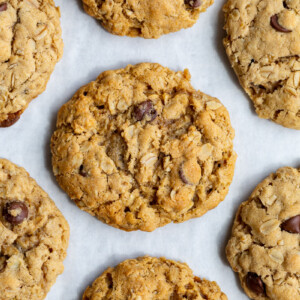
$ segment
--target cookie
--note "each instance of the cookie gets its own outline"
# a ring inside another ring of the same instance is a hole
[[[271,120],[286,127],[300,130],[300,4],[299,0],[241,0],[229,0],[224,7],[225,17],[225,28],[227,35],[224,40],[224,44],[228,56],[233,68],[239,79],[240,83],[253,102],[257,113],[259,117]]]
[[[48,196],[29,175],[25,170],[4,159],[0,159],[0,300],[31,300],[44,299],[51,286],[54,284],[57,276],[63,272],[63,261],[66,255],[69,237],[69,227],[67,222],[52,200]]]
[[[224,199],[232,180],[236,156],[233,147],[234,132],[231,126],[228,112],[218,100],[195,90],[190,83],[190,75],[188,71],[174,72],[157,64],[143,63],[134,66],[130,65],[123,69],[103,72],[96,80],[79,89],[72,99],[61,108],[58,114],[57,127],[51,140],[53,170],[59,184],[82,210],[86,211],[108,224],[124,230],[138,230],[151,231],[170,222],[182,222],[191,218],[198,217],[215,207]]]
[[[201,279],[194,276],[192,271],[187,264],[161,258],[145,256],[140,258],[127,260],[121,263],[117,266],[113,268],[109,268],[87,288],[83,296],[82,300],[103,299],[109,299],[120,300],[131,299],[139,300],[146,299],[161,300],[170,299],[227,300],[227,296],[222,292],[216,282],[211,282],[205,279]]]
[[[154,0],[150,1],[144,0],[131,0],[127,1],[123,0],[104,0],[100,1],[96,0],[82,0],[85,11],[94,18],[98,19],[103,27],[110,32],[114,34],[123,36],[125,35],[133,37],[139,36],[145,38],[157,38],[163,35],[193,26],[196,22],[199,16],[200,12],[204,12],[209,6],[213,4],[213,0],[174,0],[170,1],[164,0]]]
[[[17,122],[21,115],[27,107],[31,100],[43,92],[55,65],[62,56],[63,48],[63,43],[61,38],[60,17],[59,9],[55,7],[53,0],[0,0],[0,24],[1,24],[0,37],[0,127],[7,127],[12,125]]]
[[[227,257],[233,270],[239,274],[240,279],[242,286],[249,297],[256,300],[299,300],[300,298],[300,234],[300,169],[287,167],[279,169],[276,173],[270,175],[257,186],[247,202],[242,203],[236,215],[232,231],[232,235],[226,248]]]

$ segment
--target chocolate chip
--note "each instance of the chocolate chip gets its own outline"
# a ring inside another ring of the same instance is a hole
[[[283,224],[282,222],[281,228],[286,231],[292,233],[300,233],[300,215],[298,215],[286,220]]]
[[[185,0],[185,4],[186,4],[193,8],[197,8],[201,6],[202,5],[202,1],[200,0]]]
[[[265,289],[264,284],[260,277],[255,273],[249,272],[246,277],[246,283],[248,288],[253,292],[258,295],[261,295],[265,293]]]
[[[6,11],[7,9],[7,3],[1,3],[0,6],[0,12]]]
[[[16,225],[22,223],[28,216],[28,209],[24,202],[18,201],[13,201],[6,204],[3,210],[3,215],[6,221],[14,225]]]
[[[8,114],[8,118],[5,120],[1,122],[0,123],[0,127],[9,127],[14,124],[20,119],[20,116],[22,112],[20,109],[20,111],[16,111],[18,112]]]
[[[186,177],[184,173],[183,167],[183,163],[182,163],[179,168],[179,175],[182,181],[186,184],[191,184]]]
[[[79,174],[84,177],[87,177],[87,173],[84,169],[84,167],[82,164],[79,169]]]
[[[287,9],[289,9],[288,5],[287,5],[286,1],[283,1],[283,7]]]
[[[288,29],[287,29],[282,26],[278,23],[278,14],[276,14],[271,17],[270,22],[271,26],[276,30],[280,32],[287,33],[289,33],[293,31]]]
[[[133,117],[138,121],[140,121],[146,118],[146,120],[150,122],[154,120],[157,116],[157,112],[155,109],[151,100],[147,100],[141,103],[136,106],[135,107],[133,111]]]

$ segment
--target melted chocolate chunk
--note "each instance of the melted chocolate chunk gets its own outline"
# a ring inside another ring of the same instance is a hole
[[[0,6],[0,12],[6,11],[7,9],[7,3],[1,3]]]
[[[28,209],[25,203],[24,203],[20,201],[13,201],[6,204],[3,210],[3,215],[6,221],[12,224],[13,225],[17,225],[23,222],[28,216]]]
[[[197,8],[201,6],[202,2],[201,0],[185,0],[185,4],[186,4],[193,8]]]
[[[246,283],[248,288],[253,292],[258,295],[266,294],[265,293],[265,289],[264,284],[260,277],[255,273],[249,272],[246,277]]]
[[[137,121],[141,121],[144,119],[145,119],[150,122],[154,120],[157,116],[157,112],[155,109],[151,100],[148,100],[141,103],[136,106],[135,107],[133,111],[133,116]]]
[[[190,185],[191,185],[191,184],[186,177],[184,173],[183,166],[183,164],[181,164],[179,168],[179,175],[183,183]]]
[[[287,220],[281,225],[281,229],[291,233],[300,233],[300,215],[297,215]]]
[[[84,169],[84,167],[82,164],[79,169],[79,174],[84,177],[87,177],[87,173]]]
[[[288,29],[287,29],[280,25],[278,21],[278,15],[276,14],[271,17],[270,22],[271,26],[276,30],[280,32],[287,33],[289,33],[293,31]]]
[[[16,111],[18,112],[8,114],[8,118],[5,120],[1,122],[0,123],[0,127],[9,127],[17,122],[20,118],[21,113],[23,112],[19,111]]]

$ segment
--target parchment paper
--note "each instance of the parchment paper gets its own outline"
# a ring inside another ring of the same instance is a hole
[[[61,7],[63,36],[65,45],[63,58],[54,71],[45,92],[32,102],[21,118],[13,127],[0,130],[0,156],[8,159],[24,167],[56,203],[70,224],[71,234],[67,258],[64,263],[65,270],[47,296],[47,300],[80,300],[85,288],[108,267],[115,265],[126,259],[149,254],[187,262],[193,270],[195,275],[216,281],[231,300],[243,300],[248,299],[240,287],[238,279],[227,263],[224,251],[230,232],[234,215],[240,203],[247,199],[254,187],[270,173],[283,166],[300,167],[300,131],[284,128],[268,120],[259,119],[254,112],[252,104],[239,85],[236,77],[231,68],[222,45],[223,29],[223,15],[221,9],[225,0],[216,0],[214,5],[201,15],[196,25],[190,29],[163,36],[157,40],[148,40],[115,36],[107,32],[92,18],[83,12],[80,0],[56,0],[56,4]],[[151,233],[139,232],[128,233],[105,225],[88,214],[79,210],[59,187],[52,173],[49,144],[50,138],[55,126],[57,111],[75,92],[78,88],[96,78],[99,73],[105,70],[124,67],[129,63],[134,64],[141,62],[156,62],[175,70],[189,68],[195,88],[220,99],[230,112],[231,120],[236,132],[234,146],[238,156],[234,179],[229,193],[223,203],[202,217],[179,224],[170,224]]]

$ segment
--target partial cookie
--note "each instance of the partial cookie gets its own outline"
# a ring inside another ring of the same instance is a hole
[[[238,272],[242,286],[247,294],[251,299],[260,300],[272,299],[273,300],[300,300],[300,248],[299,244],[300,240],[300,169],[285,167],[272,174],[256,187],[248,201],[242,203],[236,215],[232,231],[232,236],[229,241],[226,250],[227,257],[234,271]]]
[[[262,118],[270,119],[277,123],[289,128],[300,129],[300,4],[299,0],[229,0],[224,7],[225,17],[226,22],[224,27],[227,33],[224,43],[228,57],[238,77],[241,84],[254,103],[257,114]]]
[[[218,100],[193,89],[190,83],[189,71],[175,72],[156,64],[144,63],[134,66],[130,65],[123,69],[104,72],[94,81],[81,88],[59,111],[56,130],[51,139],[53,171],[60,185],[76,203],[79,207],[108,224],[124,230],[138,230],[151,231],[170,222],[182,222],[191,218],[198,217],[215,207],[224,199],[232,180],[236,156],[233,147],[234,132],[231,126],[228,112]]]
[[[44,299],[50,288],[54,283],[57,276],[63,272],[63,261],[66,255],[69,237],[69,225],[48,195],[42,190],[23,168],[19,167],[4,159],[0,159],[0,300],[33,300]]]
[[[0,24],[1,24],[0,37],[0,127],[7,127],[12,125],[17,121],[32,99],[36,97],[44,91],[50,76],[56,64],[61,57],[63,50],[63,43],[61,38],[60,17],[60,13],[52,0],[0,0]]]
[[[150,1],[144,0],[131,0],[127,1],[123,0],[82,0],[84,8],[87,13],[101,22],[102,26],[110,32],[117,35],[134,37],[138,36],[146,38],[157,38],[162,35],[177,31],[181,29],[193,26],[199,17],[200,12],[204,12],[209,6],[213,4],[213,0],[154,0]]]
[[[216,282],[211,282],[205,279],[201,279],[194,276],[192,271],[187,264],[165,259],[145,256],[140,258],[127,260],[121,263],[117,266],[113,268],[108,268],[101,276],[96,279],[92,285],[87,288],[83,296],[83,300],[101,299],[128,300],[148,299],[155,300],[175,299],[216,300],[227,300],[227,296],[222,292]]]

